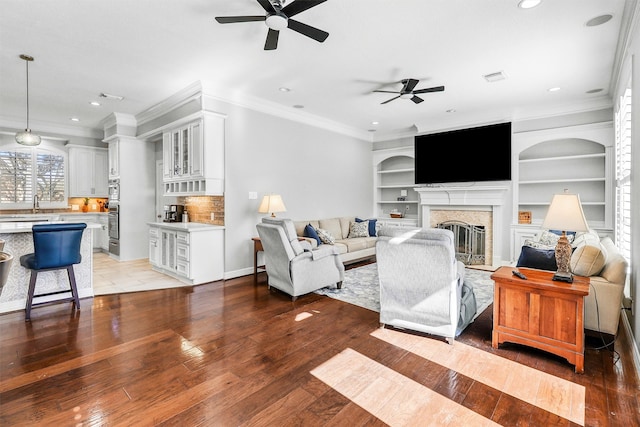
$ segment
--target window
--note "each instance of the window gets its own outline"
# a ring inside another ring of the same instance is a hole
[[[7,209],[17,209],[31,207],[34,195],[38,195],[40,202],[62,205],[66,205],[65,182],[65,155],[41,149],[31,148],[18,149],[12,150],[0,150],[0,208]]]
[[[631,185],[631,101],[631,90],[629,86],[620,98],[618,108],[615,115],[616,137],[615,145],[616,159],[616,204],[615,231],[616,245],[630,264],[631,260]],[[630,298],[630,288],[628,282],[625,286],[625,295]]]

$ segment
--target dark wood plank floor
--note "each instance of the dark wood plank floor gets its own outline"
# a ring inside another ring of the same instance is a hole
[[[387,425],[309,373],[313,369],[348,347],[499,424],[506,426],[576,425],[571,422],[369,335],[379,327],[378,313],[312,293],[295,301],[277,291],[267,289],[263,272],[256,286],[251,276],[194,287],[105,296],[81,300],[82,310],[75,315],[68,302],[34,308],[31,323],[25,323],[23,311],[0,315],[0,426],[154,425],[209,426],[267,425],[338,426]],[[506,344],[497,350],[491,348],[491,306],[458,338],[461,342],[579,384],[586,386],[585,426],[640,426],[640,389],[625,333],[620,333],[614,349],[586,350],[585,375],[575,374],[572,366],[561,358],[521,346]],[[600,342],[590,339],[588,345],[597,346]]]

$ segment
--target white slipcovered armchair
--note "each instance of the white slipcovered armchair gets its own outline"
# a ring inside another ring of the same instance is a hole
[[[292,296],[294,301],[300,296],[334,284],[341,288],[344,277],[344,266],[337,251],[330,245],[322,245],[312,250],[308,242],[298,240],[293,222],[289,219],[272,218],[266,217],[256,226],[264,251],[266,272],[268,276],[268,284]]]
[[[440,229],[412,229],[396,227],[389,227],[379,230],[376,248],[377,263],[380,285],[380,322],[385,325],[427,333],[444,337],[452,345],[457,332],[464,276],[464,264],[456,260],[453,234],[450,230]]]

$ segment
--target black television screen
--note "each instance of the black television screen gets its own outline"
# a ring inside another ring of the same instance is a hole
[[[511,180],[511,122],[493,125],[415,136],[415,184],[421,184],[450,183]]]

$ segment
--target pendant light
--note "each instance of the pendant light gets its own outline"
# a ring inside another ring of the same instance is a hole
[[[29,69],[28,64],[34,60],[34,58],[25,54],[21,54],[20,57],[22,59],[26,62],[26,92],[27,96],[26,101],[26,129],[23,131],[16,134],[15,138],[18,143],[27,146],[38,146],[41,142],[41,138],[38,134],[33,134],[29,128]]]

